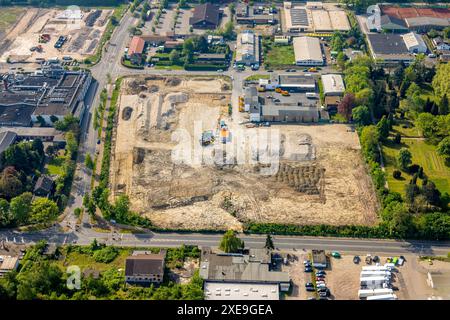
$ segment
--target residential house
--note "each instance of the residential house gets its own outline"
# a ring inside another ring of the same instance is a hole
[[[193,16],[190,18],[189,23],[193,28],[206,29],[215,29],[219,26],[220,15],[219,8],[211,3],[204,3],[206,4],[201,4],[195,7],[194,10]]]
[[[49,176],[45,175],[42,175],[37,179],[33,192],[34,195],[42,197],[46,197],[50,196],[53,191],[54,183],[54,182]]]
[[[138,65],[142,63],[142,60],[145,46],[145,42],[141,37],[135,36],[134,36],[131,41],[127,52],[127,58],[132,62],[130,63]]]

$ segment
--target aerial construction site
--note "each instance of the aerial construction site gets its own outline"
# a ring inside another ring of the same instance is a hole
[[[338,225],[353,224],[372,225],[377,222],[377,199],[370,179],[367,175],[361,155],[357,134],[343,125],[273,125],[269,127],[247,127],[230,116],[231,84],[227,77],[172,77],[150,76],[139,78],[125,78],[121,90],[117,123],[113,140],[113,150],[110,174],[111,198],[126,193],[130,198],[133,210],[148,217],[157,226],[165,228],[194,229],[229,229],[242,230],[244,224],[248,221],[302,224],[327,224]]]
[[[114,10],[93,10],[83,11],[79,9],[73,10],[44,9],[30,8],[13,27],[5,37],[0,48],[0,62],[22,62],[33,63],[54,58],[62,59],[64,57],[72,59],[81,60],[95,53],[102,35],[105,31],[108,19]]]

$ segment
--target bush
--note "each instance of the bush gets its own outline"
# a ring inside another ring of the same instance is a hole
[[[216,71],[221,69],[223,70],[227,69],[227,66],[225,65],[214,65],[208,64],[210,65],[192,64],[188,64],[184,66],[186,70],[192,70],[211,71]]]
[[[101,249],[97,250],[93,253],[93,258],[96,262],[103,263],[109,263],[113,261],[118,255],[118,251],[115,247],[109,246],[110,247],[105,247]]]
[[[399,170],[394,170],[393,173],[393,177],[396,179],[400,179],[401,175],[401,171]]]
[[[408,167],[408,171],[410,174],[414,174],[418,172],[420,167],[420,166],[416,164],[413,164]]]

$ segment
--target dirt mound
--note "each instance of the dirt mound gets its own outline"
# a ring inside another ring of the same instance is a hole
[[[180,85],[182,80],[178,78],[168,78],[167,80],[166,78],[165,85],[168,86],[176,86]]]
[[[131,116],[133,110],[132,108],[127,106],[127,107],[124,108],[122,112],[122,119],[125,120],[129,120]]]

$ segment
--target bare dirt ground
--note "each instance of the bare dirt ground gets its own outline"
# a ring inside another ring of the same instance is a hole
[[[304,251],[290,251],[289,254],[294,257],[293,261],[290,261],[288,265],[283,267],[283,271],[288,272],[290,277],[292,281],[292,290],[290,294],[285,296],[285,300],[305,300],[316,295],[314,292],[307,292],[305,289],[305,285],[307,282],[311,282],[311,273],[305,273],[303,261],[309,258],[308,253]]]
[[[233,229],[242,230],[243,223],[250,221],[303,224],[376,224],[376,209],[377,203],[370,180],[366,173],[359,151],[360,147],[356,133],[347,131],[347,127],[342,125],[275,125],[270,128],[246,128],[230,119],[227,106],[230,100],[230,85],[222,79],[214,78],[155,78],[142,79],[128,79],[123,88],[120,105],[111,173],[112,195],[128,194],[134,210],[149,217],[156,226],[169,228],[204,229]],[[199,141],[203,131],[211,130],[216,139],[212,146],[202,147]],[[226,144],[222,144],[220,121],[224,121],[229,129],[226,133]]]
[[[100,16],[92,27],[86,25],[86,19],[91,11],[84,11],[83,16],[81,20],[63,20],[59,15],[64,11],[53,9],[29,9],[20,21],[7,36],[6,40],[6,44],[1,46],[2,52],[1,52],[0,62],[6,62],[8,59],[13,62],[35,62],[37,57],[47,59],[55,57],[61,58],[68,55],[74,59],[80,60],[94,53],[101,37],[106,27],[107,18],[111,15],[112,10],[103,10]],[[61,49],[53,48],[59,36],[66,36],[68,39]],[[49,42],[45,43],[39,43],[39,34],[49,34],[51,38]],[[42,52],[30,51],[30,47],[42,45]]]

